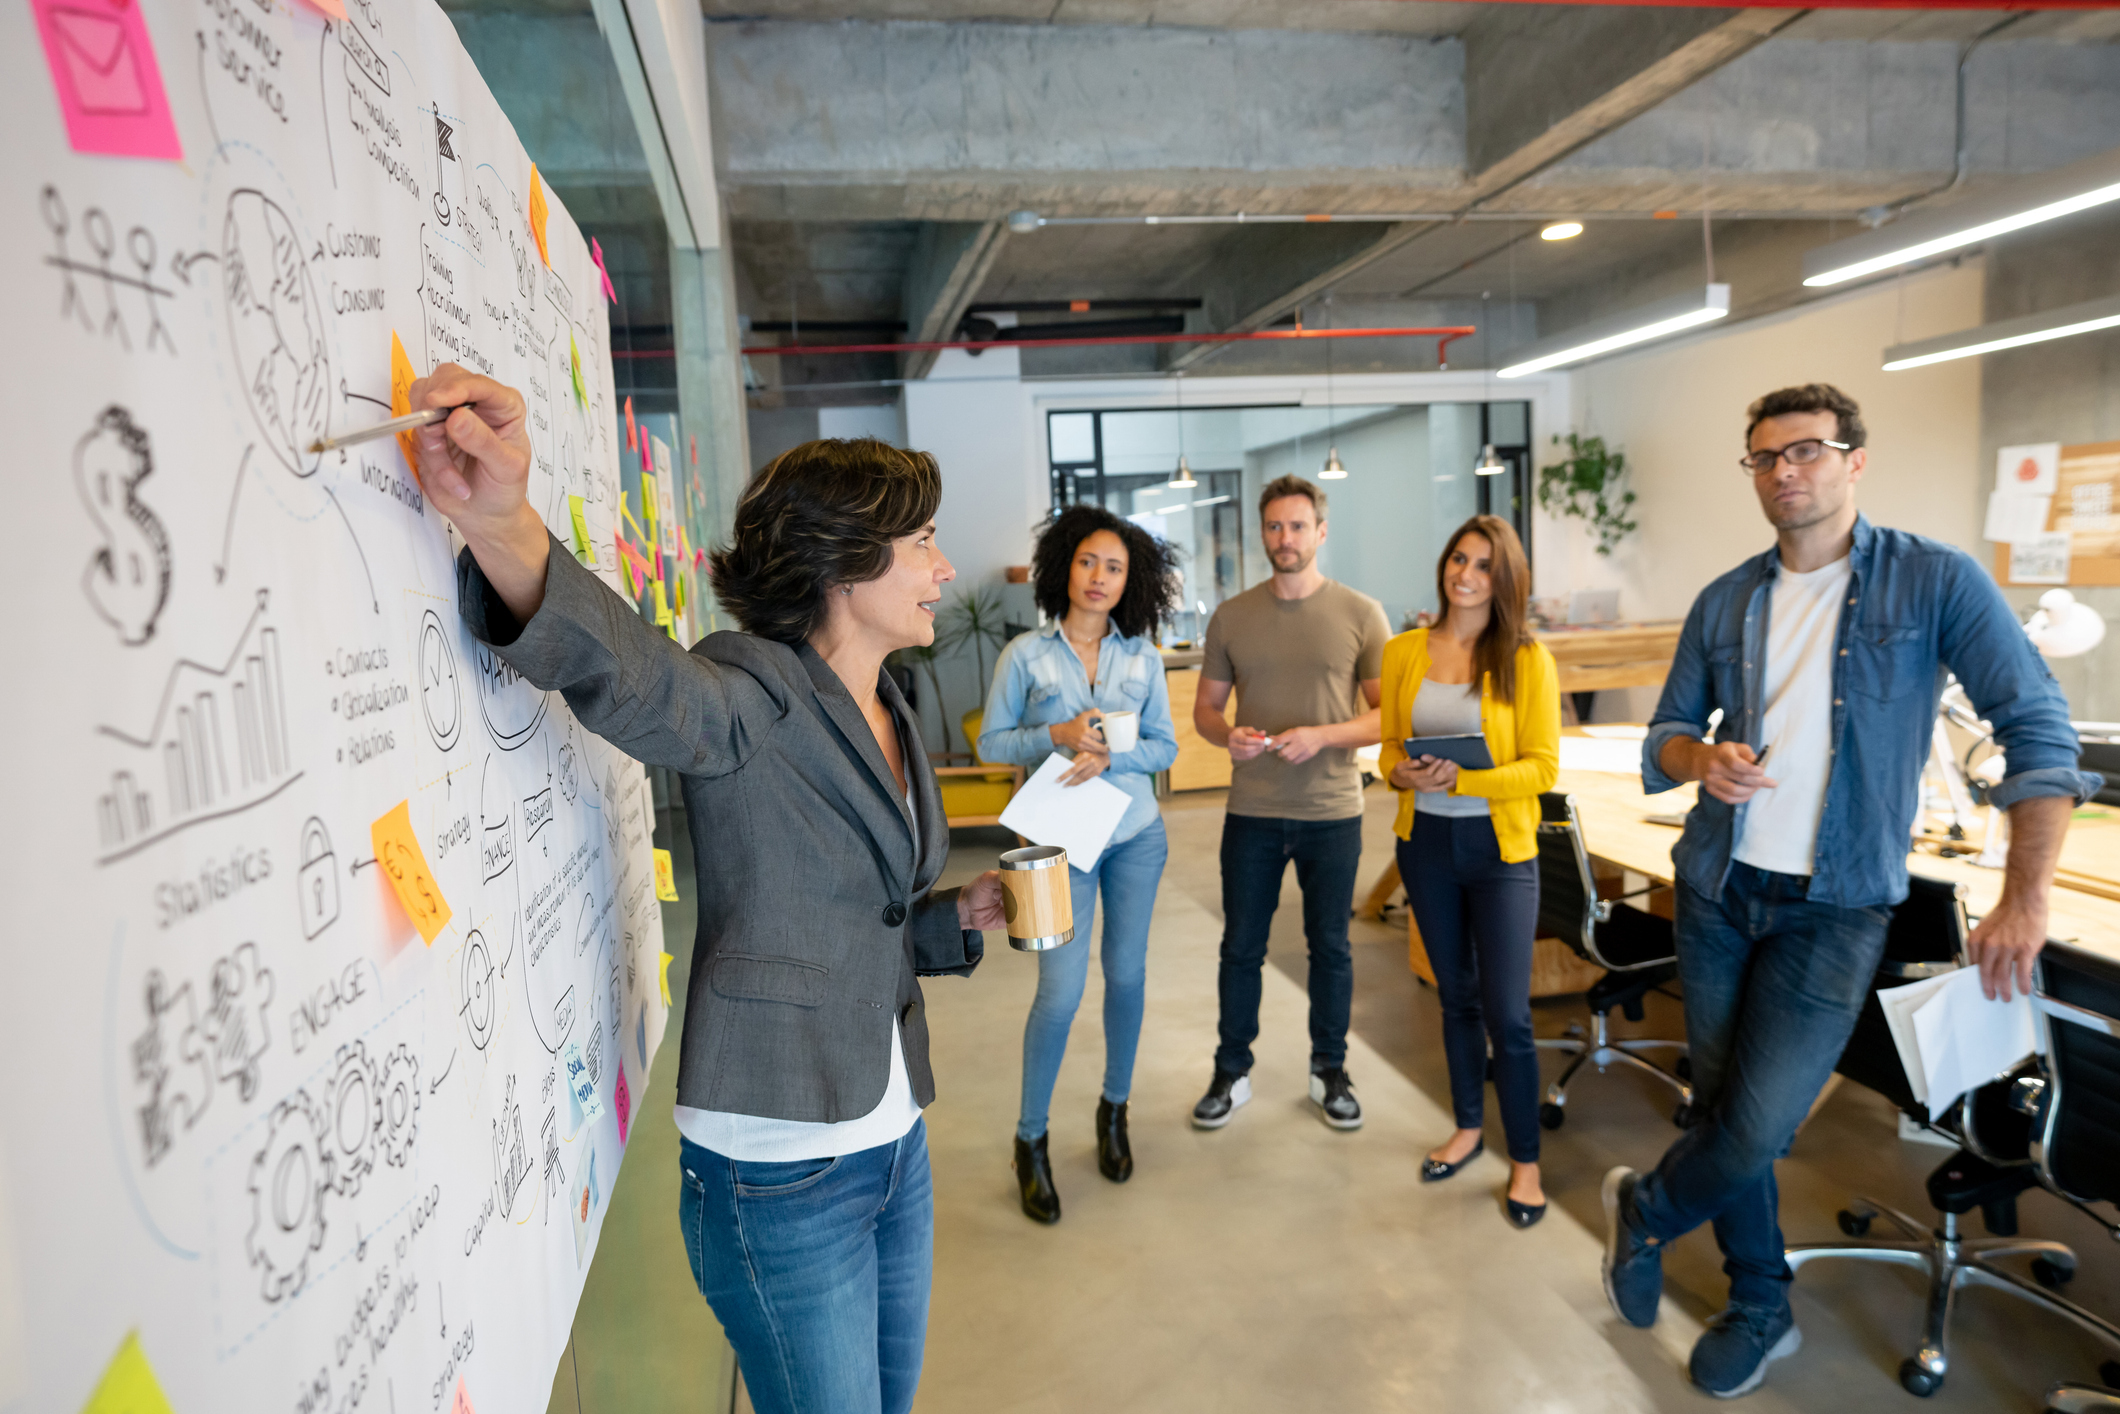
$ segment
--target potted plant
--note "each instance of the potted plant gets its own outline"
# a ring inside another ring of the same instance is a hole
[[[1596,553],[1608,557],[1615,546],[1638,526],[1627,513],[1637,496],[1623,485],[1626,473],[1624,452],[1608,447],[1602,438],[1571,433],[1551,439],[1557,445],[1565,444],[1570,455],[1540,470],[1537,492],[1538,505],[1550,514],[1584,520],[1597,539]]]

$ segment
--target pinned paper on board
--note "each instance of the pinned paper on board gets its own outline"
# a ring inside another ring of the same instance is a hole
[[[2071,536],[2066,532],[2051,532],[2012,542],[2009,547],[2009,580],[2015,584],[2068,584],[2071,559]]]
[[[2016,543],[2046,534],[2053,497],[2046,495],[2029,495],[1999,489],[1990,493],[1982,538],[1999,543]]]
[[[2000,447],[1997,452],[1995,492],[2026,496],[2052,496],[2057,490],[2061,445],[2057,442]]]
[[[181,145],[141,7],[130,0],[32,0],[32,7],[72,149],[78,152],[168,160],[181,160]]]
[[[578,495],[568,494],[568,501],[576,554],[583,562],[593,566],[595,560],[592,541],[586,523],[584,498]]]
[[[409,396],[410,389],[417,376],[397,332],[393,329],[391,337],[391,409],[393,417],[406,416],[412,411]],[[401,432],[395,435],[409,469],[417,480],[419,474],[413,432]]]
[[[678,902],[679,898],[674,881],[674,871],[671,852],[666,849],[655,849],[653,853],[654,863],[656,895],[661,902]]]
[[[551,263],[547,239],[547,225],[549,210],[537,166],[533,162],[531,169],[528,208],[528,219],[532,235],[544,264],[549,268]]]
[[[669,971],[675,956],[663,951],[660,955],[660,982],[662,1002],[666,1008],[674,1006],[669,979]]]
[[[424,941],[429,947],[454,915],[432,873],[410,821],[408,801],[402,801],[371,825],[371,837],[376,859]]]
[[[174,1414],[134,1331],[127,1334],[88,1401],[83,1407],[82,1414]]]

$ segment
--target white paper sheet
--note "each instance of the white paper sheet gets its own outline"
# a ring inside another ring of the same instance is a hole
[[[1065,848],[1071,867],[1085,872],[1094,867],[1131,803],[1129,795],[1101,779],[1092,779],[1075,786],[1061,786],[1058,779],[1073,763],[1057,752],[1048,758],[1020,789],[1000,816],[1001,825],[1037,843]]]
[[[2038,1040],[2030,999],[2020,992],[2007,1002],[1988,999],[1982,992],[1979,968],[1965,967],[1946,975],[1942,984],[1915,1009],[1912,1016],[1926,1073],[1927,1102],[1932,1114],[1956,1101],[1959,1096],[1998,1077],[2037,1050]]]
[[[2062,585],[2068,583],[2071,559],[2071,538],[2066,532],[2054,532],[2011,543],[2009,578],[2015,584],[2047,584]]]
[[[1577,770],[1639,776],[1641,770],[1642,748],[1639,741],[1563,736],[1560,743],[1560,769]]]
[[[1582,729],[1586,736],[1603,740],[1620,740],[1638,742],[1646,739],[1648,730],[1646,726],[1634,724],[1611,724],[1607,725],[1586,725]]]
[[[2046,534],[2052,500],[2052,496],[2020,494],[2012,490],[1997,489],[1990,494],[1982,537],[1990,541],[2012,543],[2030,540]]]
[[[1927,1067],[1924,1062],[1918,1034],[1912,1019],[1914,1011],[1948,981],[1949,973],[1878,991],[1879,1001],[1915,1099],[1927,1106],[1928,1100]]]
[[[2051,442],[2040,444],[2025,444],[2001,447],[1997,450],[1996,491],[2031,496],[2051,496],[2057,489],[2060,443]]]

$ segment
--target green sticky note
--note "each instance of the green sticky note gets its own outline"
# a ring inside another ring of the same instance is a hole
[[[578,347],[570,331],[570,371],[573,390],[579,403],[586,409],[587,397]]]
[[[586,523],[584,499],[580,496],[569,494],[568,499],[577,557],[587,563],[594,564],[592,543]]]

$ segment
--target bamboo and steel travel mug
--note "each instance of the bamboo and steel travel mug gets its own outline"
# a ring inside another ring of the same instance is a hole
[[[1017,950],[1042,951],[1070,942],[1074,934],[1067,852],[1058,846],[1035,845],[1004,852],[1000,857],[1006,927],[1010,945]]]

